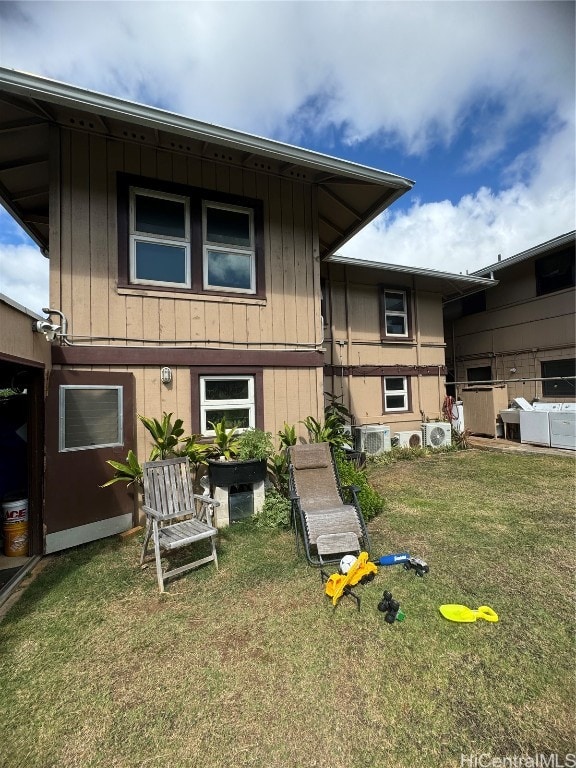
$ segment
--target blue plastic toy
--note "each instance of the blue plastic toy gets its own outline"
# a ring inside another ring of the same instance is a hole
[[[382,566],[394,565],[398,564],[402,564],[409,561],[410,557],[409,553],[401,553],[397,554],[391,554],[383,556],[373,562]]]

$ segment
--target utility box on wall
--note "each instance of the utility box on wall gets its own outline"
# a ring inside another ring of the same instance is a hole
[[[495,437],[497,433],[497,424],[500,410],[508,408],[508,396],[507,385],[495,385],[477,386],[466,388],[461,391],[461,399],[466,427],[473,434]]]

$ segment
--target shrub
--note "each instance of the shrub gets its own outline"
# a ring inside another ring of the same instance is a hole
[[[260,460],[266,460],[274,454],[274,447],[271,433],[258,429],[252,428],[239,435],[237,440],[236,455],[239,460],[249,460],[253,459]]]
[[[363,516],[367,522],[385,509],[385,500],[369,483],[365,471],[361,469],[353,462],[349,461],[340,453],[336,451],[335,458],[342,487],[343,486],[356,485],[359,489],[358,498]]]
[[[262,510],[256,517],[256,526],[262,528],[287,528],[290,526],[291,508],[291,501],[274,489],[270,489],[266,493],[265,499]]]

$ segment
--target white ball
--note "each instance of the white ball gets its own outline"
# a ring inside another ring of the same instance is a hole
[[[355,562],[357,558],[353,555],[345,555],[340,562],[340,571],[343,575],[347,574],[351,567]]]

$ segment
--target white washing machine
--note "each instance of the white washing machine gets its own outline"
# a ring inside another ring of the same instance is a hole
[[[531,410],[529,411],[521,410],[519,415],[520,417],[520,437],[521,443],[529,443],[549,447],[550,443],[549,414],[549,410]]]
[[[562,403],[560,411],[549,411],[550,443],[551,447],[560,448],[571,450],[576,450],[576,403]]]

